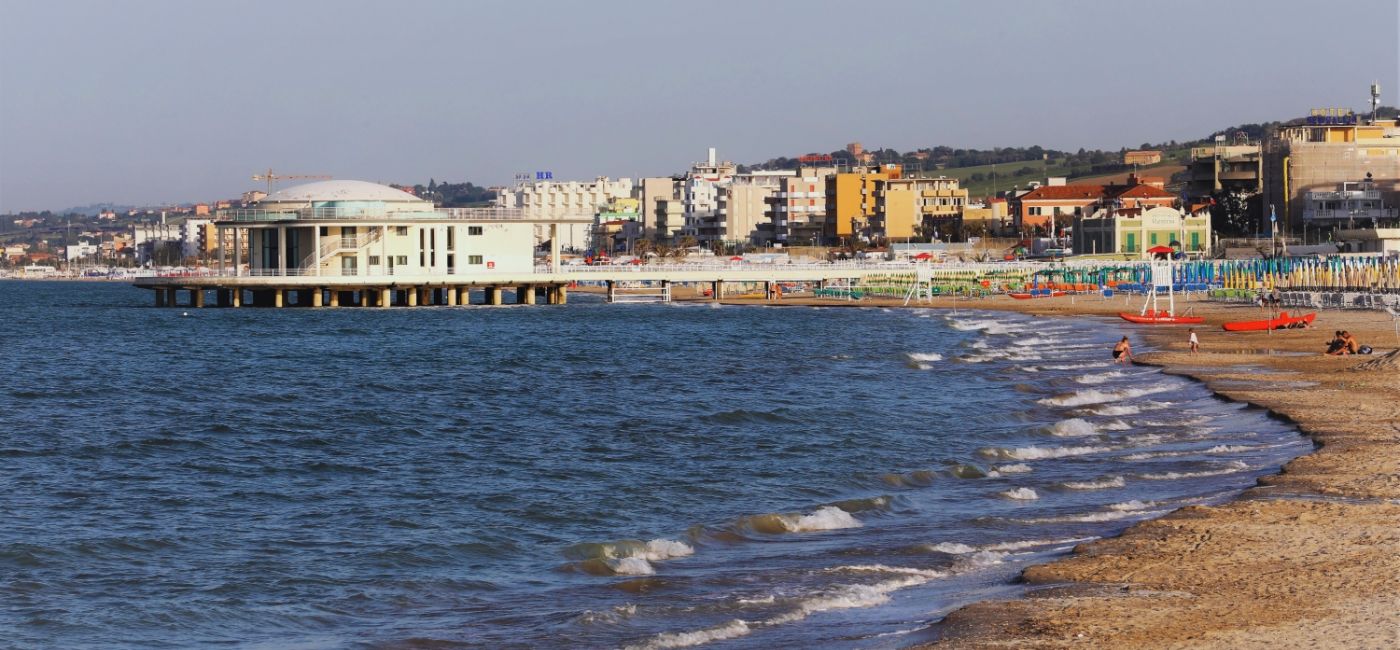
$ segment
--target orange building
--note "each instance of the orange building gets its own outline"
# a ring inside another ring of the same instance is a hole
[[[1057,233],[1071,224],[1074,218],[1089,216],[1099,207],[1123,209],[1162,207],[1173,207],[1177,197],[1154,184],[1149,184],[1135,176],[1129,176],[1127,184],[1120,185],[1076,184],[1050,185],[1040,187],[1012,200],[1013,222],[1022,233],[1034,230],[1050,233],[1052,229]]]

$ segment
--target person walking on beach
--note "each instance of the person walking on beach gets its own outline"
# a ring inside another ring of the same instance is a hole
[[[1189,334],[1189,338],[1188,341],[1190,350],[1193,354],[1199,352],[1199,339],[1193,327],[1188,330]]]
[[[1132,357],[1131,348],[1128,337],[1124,336],[1115,346],[1113,350],[1113,356],[1116,363],[1120,363],[1125,365],[1130,362]]]

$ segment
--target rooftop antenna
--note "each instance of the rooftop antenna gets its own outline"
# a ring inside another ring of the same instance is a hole
[[[1371,103],[1372,111],[1371,120],[1372,124],[1375,124],[1377,119],[1380,94],[1380,85],[1377,80],[1370,85]]]

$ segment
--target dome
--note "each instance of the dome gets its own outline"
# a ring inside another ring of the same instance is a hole
[[[426,203],[426,201],[406,192],[376,183],[354,180],[330,180],[302,184],[278,190],[262,199],[259,203],[356,202],[376,201],[381,202],[403,202]]]

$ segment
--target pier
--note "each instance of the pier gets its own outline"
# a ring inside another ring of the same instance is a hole
[[[136,287],[153,290],[156,307],[274,307],[314,307],[318,308],[455,306],[476,305],[562,305],[568,303],[569,287],[582,283],[604,286],[609,302],[646,302],[669,301],[671,289],[681,285],[707,290],[711,300],[720,300],[734,287],[754,287],[771,297],[780,283],[807,283],[819,287],[853,284],[870,275],[915,274],[917,267],[907,264],[832,263],[824,264],[734,264],[722,266],[690,264],[561,267],[551,264],[523,272],[414,273],[367,275],[306,275],[293,268],[282,274],[219,273],[137,278]],[[624,290],[623,285],[647,285],[645,290]]]

